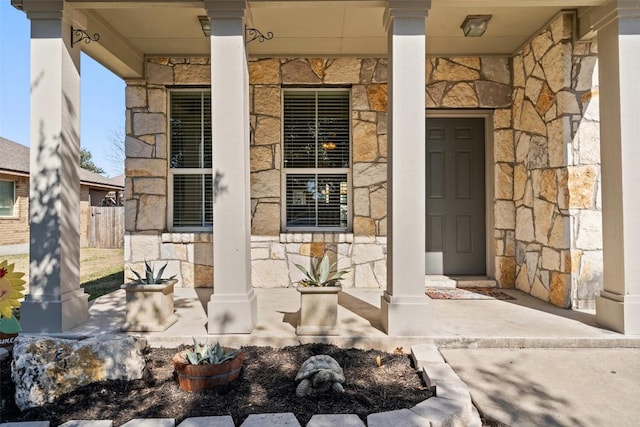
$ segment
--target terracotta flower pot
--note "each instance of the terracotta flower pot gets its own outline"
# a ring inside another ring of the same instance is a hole
[[[224,385],[238,378],[245,355],[242,350],[235,358],[219,364],[211,365],[207,364],[197,365],[186,363],[184,356],[185,350],[176,354],[172,359],[177,379],[180,389],[189,392],[199,391],[207,389],[217,385]]]

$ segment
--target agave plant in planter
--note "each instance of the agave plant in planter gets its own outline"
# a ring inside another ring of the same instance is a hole
[[[130,282],[121,286],[126,292],[126,317],[122,331],[164,331],[179,319],[174,313],[174,286],[177,282],[174,275],[168,278],[162,277],[167,265],[162,266],[156,275],[152,266],[145,260],[145,272],[141,274],[132,269],[135,278],[130,278]]]
[[[193,337],[194,345],[192,350],[184,350],[174,355],[172,360],[179,386],[182,390],[190,392],[205,390],[216,385],[226,384],[238,378],[244,359],[244,351],[224,348],[217,341],[215,345],[206,344],[200,344]]]
[[[333,271],[336,264],[330,265],[328,257],[325,253],[320,263],[316,257],[311,260],[311,269],[307,270],[303,265],[296,264],[297,268],[304,274],[304,278],[300,281],[297,289],[301,296],[300,320],[296,330],[297,335],[339,335],[337,312],[338,300],[338,295],[341,290],[340,279],[348,272],[344,270]]]

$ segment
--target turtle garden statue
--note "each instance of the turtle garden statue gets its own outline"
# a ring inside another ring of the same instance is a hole
[[[341,393],[345,392],[342,384],[345,382],[345,377],[342,369],[336,360],[330,356],[326,355],[317,355],[309,358],[302,364],[296,376],[295,380],[299,383],[296,389],[296,395],[299,397],[308,396],[331,389],[336,392]]]

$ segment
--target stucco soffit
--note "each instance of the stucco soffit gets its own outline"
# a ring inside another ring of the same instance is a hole
[[[190,0],[140,0],[136,1],[126,0],[65,0],[78,9],[119,9],[147,7],[160,7],[164,6],[177,7],[200,8],[202,7],[203,0],[198,1]]]
[[[585,6],[601,6],[610,0],[515,0],[434,0],[434,3],[446,3],[447,7],[472,7],[476,8],[487,7],[555,7],[560,6],[564,8],[573,8]]]
[[[123,79],[135,79],[144,77],[144,55],[137,49],[121,34],[105,21],[94,11],[86,10],[86,28],[88,32],[92,34],[96,33],[100,34],[100,41],[82,45],[83,51],[107,68]]]

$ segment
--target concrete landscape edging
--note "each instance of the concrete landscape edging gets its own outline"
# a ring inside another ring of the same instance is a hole
[[[367,427],[423,426],[428,427],[481,427],[482,424],[478,413],[472,403],[468,387],[445,361],[435,345],[429,344],[411,346],[411,357],[425,384],[434,392],[434,396],[418,404],[411,408],[370,414],[367,418]],[[283,425],[295,427],[301,426],[292,413],[252,414],[240,426],[246,427],[268,425]],[[352,414],[319,414],[312,417],[307,426],[317,427],[348,426],[359,427],[365,424]],[[207,426],[234,427],[231,416],[213,416],[211,417],[194,417],[185,419],[176,427],[203,427]],[[123,424],[127,427],[140,427],[161,425],[167,427],[175,427],[175,419],[135,419]],[[103,427],[113,425],[109,420],[73,420],[60,425],[67,427]],[[49,421],[33,421],[29,422],[12,422],[0,425],[4,427],[50,427]]]

